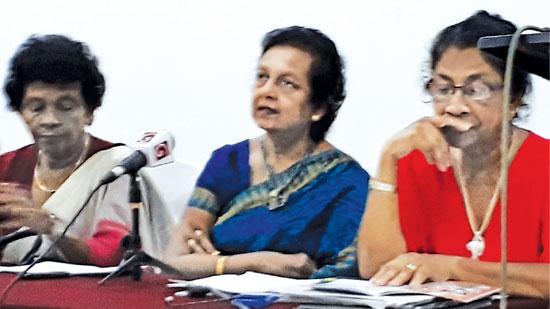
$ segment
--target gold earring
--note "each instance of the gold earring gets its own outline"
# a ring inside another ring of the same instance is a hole
[[[321,119],[321,115],[312,115],[311,120],[314,122],[319,121]]]

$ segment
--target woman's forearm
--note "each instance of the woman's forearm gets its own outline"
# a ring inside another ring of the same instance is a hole
[[[188,254],[170,258],[166,260],[167,263],[181,272],[185,279],[194,279],[222,273],[241,274],[247,271],[252,271],[280,276],[296,278],[307,278],[317,270],[315,263],[304,253],[286,254],[270,251],[259,251],[255,252],[245,253],[228,256],[219,256],[201,253]]]
[[[221,267],[221,272],[225,274],[241,274],[250,270],[254,271],[257,270],[253,267],[254,253],[231,255],[233,256],[219,256],[208,254],[203,254],[197,253],[195,254],[187,254],[176,257],[173,257],[166,260],[167,263],[178,270],[182,274],[185,279],[190,280],[209,276],[216,275],[216,268]],[[222,258],[225,259],[222,266],[217,265]]]
[[[179,271],[186,280],[190,280],[214,275],[217,261],[218,257],[207,254],[187,254],[179,256],[167,258],[165,262]]]
[[[397,193],[386,192],[374,190],[370,190],[366,208],[361,224],[358,239],[358,263],[360,276],[367,279],[374,275],[383,264],[391,260],[400,254],[405,252],[406,248],[405,242],[400,228],[398,206]],[[383,153],[378,170],[377,180],[396,185],[397,161],[391,154]]]
[[[79,264],[90,264],[89,253],[89,248],[86,242],[80,239],[67,236],[63,236],[59,241],[57,245],[59,249],[64,256],[68,262]]]

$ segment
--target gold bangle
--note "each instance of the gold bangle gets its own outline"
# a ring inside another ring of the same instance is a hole
[[[225,263],[227,259],[227,256],[218,257],[218,258],[216,262],[215,273],[216,275],[220,275],[224,274],[225,268]]]
[[[396,191],[396,186],[393,184],[388,183],[384,182],[374,179],[371,178],[369,181],[368,186],[369,184],[369,189],[379,191],[393,193],[397,192]]]

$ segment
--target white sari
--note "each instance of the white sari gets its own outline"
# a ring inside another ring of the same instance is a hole
[[[88,159],[76,170],[71,175],[45,203],[41,206],[51,214],[55,224],[53,233],[45,236],[37,254],[41,254],[46,251],[52,242],[65,228],[106,173],[118,164],[123,159],[130,154],[131,149],[125,146],[118,146],[98,152]],[[68,230],[66,235],[81,239],[87,239],[93,236],[99,223],[104,220],[116,222],[131,228],[131,212],[128,201],[129,182],[130,176],[123,176],[110,184],[102,186],[91,198],[80,215]],[[140,210],[140,231],[143,250],[154,257],[161,258],[168,241],[170,232],[174,222],[162,198],[157,192],[157,188],[152,181],[146,168],[139,172],[142,180],[141,187],[143,206]],[[36,241],[36,235],[15,241],[7,245],[2,254],[2,262],[19,264]],[[64,261],[66,260],[61,251],[56,249],[51,252],[47,257],[53,259]]]

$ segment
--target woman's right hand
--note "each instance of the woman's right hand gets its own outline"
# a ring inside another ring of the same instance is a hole
[[[291,254],[286,254],[269,251],[261,251],[247,254],[251,258],[250,265],[251,265],[249,270],[286,277],[299,278],[307,278],[317,270],[317,267],[314,261],[309,258],[307,254],[303,253]]]
[[[31,192],[27,189],[23,188],[18,184],[12,183],[0,183],[0,235],[4,235],[15,231],[24,226],[28,227],[34,232],[40,234],[48,234],[52,232],[54,223],[48,212],[43,209],[36,207],[32,198]]]
[[[167,248],[166,256],[171,257],[181,256],[186,254],[199,253],[215,254],[217,252],[210,239],[208,231],[204,231],[200,229],[196,229],[182,221],[177,227],[171,238],[170,244]]]
[[[183,216],[179,224],[176,226],[175,230],[172,234],[165,256],[169,258],[172,257],[176,257],[187,254],[198,253],[215,254],[218,252],[210,240],[210,229],[213,224],[214,218],[209,213],[199,209],[188,207],[184,212]]]
[[[184,232],[184,236],[187,240],[184,244],[189,253],[205,253],[212,254],[218,252],[215,248],[210,239],[209,231],[204,231],[200,229],[195,229],[189,228]]]
[[[449,126],[461,132],[466,131],[472,127],[472,124],[457,117],[446,114],[429,117],[425,117],[413,123],[392,137],[388,142],[385,147],[382,155],[385,160],[390,160],[395,163],[400,159],[416,149],[420,150],[424,155],[428,163],[435,164],[440,171],[446,171],[452,164],[450,148],[441,130],[444,127]]]

